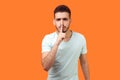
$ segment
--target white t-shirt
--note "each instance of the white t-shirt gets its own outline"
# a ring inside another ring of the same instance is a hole
[[[48,80],[78,80],[78,61],[81,54],[85,54],[87,53],[86,42],[85,37],[81,34],[76,32],[72,32],[72,35],[70,40],[66,42],[62,41],[59,46],[57,52],[54,64],[53,65],[48,72]],[[42,42],[42,53],[48,51],[50,51],[52,48],[58,36],[56,32],[54,32],[45,36]]]

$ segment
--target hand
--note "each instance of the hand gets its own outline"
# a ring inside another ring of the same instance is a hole
[[[62,26],[58,35],[57,42],[60,44],[65,37],[66,35],[66,33],[63,33],[63,29]]]

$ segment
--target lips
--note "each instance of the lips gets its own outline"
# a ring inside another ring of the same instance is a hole
[[[66,32],[64,27],[62,30],[63,34],[64,33]]]

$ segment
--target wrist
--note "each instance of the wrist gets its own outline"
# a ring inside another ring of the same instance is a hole
[[[60,44],[59,40],[58,42],[57,40],[55,43],[56,46],[59,46]]]

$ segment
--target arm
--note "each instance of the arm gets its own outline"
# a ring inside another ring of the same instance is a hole
[[[44,52],[42,55],[42,65],[44,69],[44,70],[48,71],[52,66],[54,63],[56,55],[59,45],[65,37],[66,33],[62,33],[62,29],[61,27],[61,31],[58,35],[58,37],[52,49],[50,49],[52,50],[48,52]]]
[[[50,52],[44,52],[42,55],[42,63],[44,70],[48,71],[54,63],[56,54],[59,44],[55,43],[55,44],[51,50]]]
[[[85,80],[90,80],[89,70],[88,66],[87,57],[86,59],[86,54],[81,54],[80,59],[79,57],[80,61],[80,62],[84,76]]]

